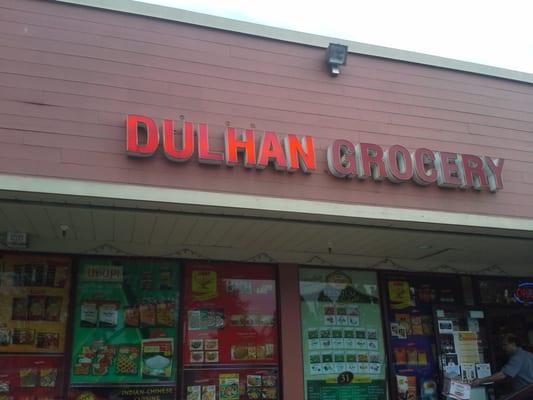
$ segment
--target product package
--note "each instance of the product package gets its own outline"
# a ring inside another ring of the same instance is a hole
[[[98,305],[96,301],[87,300],[81,303],[80,322],[80,326],[85,327],[96,327],[98,320]]]
[[[118,354],[116,362],[115,370],[117,374],[124,375],[137,375],[139,370],[138,369],[139,358],[140,352],[139,347],[134,345],[122,345],[118,347]]]
[[[162,338],[160,339],[146,339],[142,341],[142,372],[143,376],[152,376],[168,378],[172,376],[173,358],[173,339],[169,338]]]

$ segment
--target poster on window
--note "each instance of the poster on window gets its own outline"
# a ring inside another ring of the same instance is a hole
[[[64,383],[63,357],[56,355],[44,355],[40,354],[34,355],[16,355],[11,354],[7,355],[0,355],[0,365],[2,365],[0,375],[0,398],[11,399],[57,399],[62,398]]]
[[[173,261],[85,259],[81,261],[78,273],[78,283],[73,321],[74,329],[71,368],[71,384],[83,384],[162,383],[174,381],[176,376],[176,342],[179,289],[179,265]]]
[[[195,370],[185,371],[184,378],[184,394],[183,399],[188,400],[276,400],[281,399],[279,391],[278,372],[276,368],[259,369],[250,367],[250,368],[221,369]]]
[[[276,310],[276,290],[275,271],[273,267],[261,265],[231,264],[194,263],[186,266],[185,277],[186,286],[184,295],[183,340],[182,352],[184,365],[192,367],[201,366],[214,366],[219,364],[236,365],[250,364],[277,365],[278,353]]]
[[[0,353],[57,353],[61,355],[64,351],[67,319],[68,315],[71,267],[71,259],[63,257],[22,255],[6,255],[1,257],[0,278]]]
[[[389,327],[388,331],[391,354],[391,366],[396,376],[396,392],[398,398],[416,398],[422,400],[436,400],[438,396],[437,385],[438,363],[435,351],[436,345],[433,324],[432,305],[438,303],[457,303],[460,297],[456,289],[458,285],[456,277],[430,277],[405,274],[392,273],[384,275]],[[454,331],[451,321],[438,321],[437,328],[439,333]]]
[[[361,271],[305,268],[300,270],[301,317],[302,321],[305,391],[307,400],[333,399],[338,400],[351,399],[386,400],[386,363],[376,274],[371,272]],[[350,372],[351,380],[339,379],[340,375],[347,376],[346,372]]]

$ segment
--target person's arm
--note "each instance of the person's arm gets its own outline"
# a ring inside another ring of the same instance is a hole
[[[476,387],[488,382],[497,382],[505,380],[507,377],[507,375],[500,371],[499,372],[484,378],[476,379],[471,382],[471,387]]]

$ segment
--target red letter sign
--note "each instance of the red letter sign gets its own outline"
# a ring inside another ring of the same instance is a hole
[[[379,145],[367,143],[360,143],[356,148],[359,152],[359,159],[360,165],[358,165],[358,176],[360,179],[364,179],[371,176],[374,180],[382,180],[386,175],[385,167],[383,163],[383,150]]]
[[[288,166],[288,171],[296,171],[299,167],[305,172],[312,172],[316,170],[316,163],[315,158],[313,138],[309,136],[306,136],[299,141],[296,135],[288,134],[285,140],[285,149]]]
[[[244,161],[245,167],[250,168],[255,167],[256,160],[255,151],[255,140],[253,130],[249,129],[246,129],[240,140],[236,138],[236,133],[234,128],[229,127],[226,129],[225,140],[225,145],[226,165],[230,166],[234,166],[238,164],[238,153],[240,150],[245,152]]]
[[[405,147],[398,145],[392,145],[386,152],[385,150],[384,158],[388,179],[393,182],[397,183],[407,181],[411,179],[413,175],[413,167],[410,153]]]
[[[458,162],[458,156],[456,153],[442,152],[435,152],[435,162],[438,174],[437,184],[442,187],[462,187],[462,176]]]
[[[127,131],[126,144],[127,148],[126,151],[129,156],[146,157],[153,155],[157,149],[159,142],[159,133],[155,122],[150,118],[138,115],[127,115]],[[144,128],[146,135],[146,142],[141,145],[140,135],[141,133],[139,129],[140,126]]]
[[[466,154],[461,155],[465,181],[464,183],[466,187],[471,187],[476,190],[480,190],[484,186],[488,186],[488,182],[485,174],[483,170],[483,162],[480,157],[472,155]]]
[[[270,132],[266,131],[263,136],[260,143],[259,158],[257,164],[257,169],[263,169],[267,166],[270,161],[272,161],[276,170],[285,170],[287,165],[283,149],[276,134],[274,132]]]
[[[356,175],[356,167],[355,146],[350,142],[346,140],[335,140],[332,145],[329,146],[327,150],[327,162],[330,173],[335,176],[341,178],[347,177],[351,178]]]
[[[425,186],[435,182],[437,179],[437,172],[434,165],[435,157],[433,151],[425,148],[420,148],[415,151],[412,155],[414,170],[413,179],[417,184]]]
[[[495,192],[503,188],[502,173],[503,166],[504,162],[504,159],[496,159],[494,160],[490,157],[487,156],[483,158],[485,162],[484,165],[484,169],[486,172],[488,178],[490,191]]]
[[[199,162],[209,164],[221,164],[224,159],[224,155],[219,152],[213,152],[209,150],[208,131],[208,126],[204,123],[200,123],[199,126],[198,150],[198,154]]]
[[[172,120],[164,120],[163,131],[163,144],[165,156],[170,160],[179,162],[186,161],[192,157],[194,150],[193,123],[186,121],[183,122],[182,137],[182,149],[180,150],[176,149],[173,122]]]

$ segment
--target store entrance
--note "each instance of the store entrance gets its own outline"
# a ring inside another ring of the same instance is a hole
[[[511,307],[492,307],[487,310],[487,319],[490,337],[489,342],[491,345],[491,355],[494,371],[499,371],[504,366],[508,359],[508,356],[503,351],[500,344],[502,335],[506,333],[512,333],[516,335],[524,349],[533,353],[533,313],[530,307],[517,308],[517,306]],[[512,392],[511,385],[507,382],[506,383],[498,384],[495,388],[498,395],[508,394]]]
[[[494,366],[499,367],[504,365],[507,359],[505,355],[502,351],[499,345],[500,336],[506,333],[514,333],[520,341],[524,349],[528,351],[533,351],[533,311],[529,308],[518,309],[514,308],[490,308],[487,313],[490,338],[490,342],[493,346]]]

